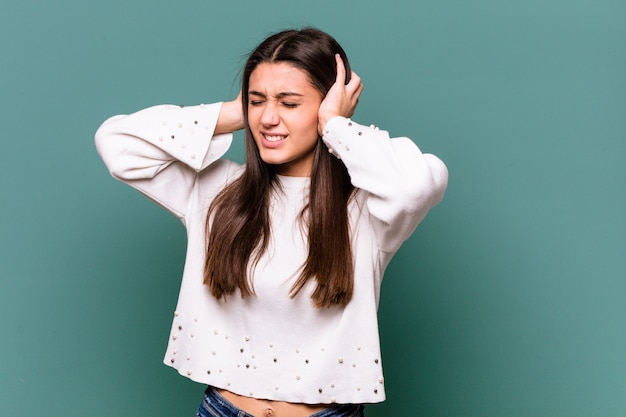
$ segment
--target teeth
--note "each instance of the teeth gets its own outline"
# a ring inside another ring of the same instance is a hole
[[[265,135],[265,139],[271,142],[275,142],[283,139],[287,136],[281,136]]]

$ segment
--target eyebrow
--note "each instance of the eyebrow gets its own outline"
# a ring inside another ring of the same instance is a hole
[[[279,99],[287,97],[303,97],[303,94],[298,93],[294,92],[282,92],[275,96],[275,98]],[[267,96],[266,95],[260,92],[254,90],[250,90],[248,94],[265,98]]]

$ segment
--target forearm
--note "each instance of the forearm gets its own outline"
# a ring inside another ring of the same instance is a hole
[[[230,146],[232,134],[215,135],[215,130],[221,103],[195,106],[158,105],[127,115],[120,115],[109,119],[103,123],[96,133],[95,138],[97,150],[113,176],[139,190],[151,199],[180,217],[184,217],[199,172],[206,169],[220,158]]]
[[[244,128],[244,120],[242,103],[241,98],[241,94],[234,100],[222,103],[215,129],[214,134],[231,133],[240,130]]]
[[[364,126],[345,118],[337,117],[330,120],[326,125],[323,138],[330,151],[342,160],[349,172],[353,185],[368,193],[367,203],[370,213],[379,223],[380,238],[379,243],[382,250],[393,252],[408,237],[430,209],[441,200],[447,185],[447,170],[444,164],[434,155],[422,153],[418,147],[408,138],[390,138],[386,131]]]

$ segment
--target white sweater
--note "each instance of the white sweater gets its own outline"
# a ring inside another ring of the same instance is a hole
[[[309,178],[279,177],[285,193],[275,193],[271,206],[271,244],[254,271],[253,284],[256,295],[243,299],[237,294],[228,297],[227,301],[215,299],[203,282],[205,243],[205,221],[208,207],[214,196],[243,169],[237,164],[220,158],[230,146],[232,134],[213,135],[221,103],[188,107],[165,105],[152,107],[130,115],[111,117],[96,132],[97,149],[112,175],[137,189],[181,219],[187,229],[188,247],[180,292],[164,362],[192,380],[225,389],[241,395],[297,403],[376,403],[385,399],[377,320],[379,293],[384,270],[393,255],[434,205],[442,199],[447,183],[446,166],[433,155],[423,153],[407,138],[390,138],[387,132],[337,117],[328,122],[323,137],[328,149],[343,160],[357,191],[349,206],[349,214],[355,269],[353,298],[345,308],[317,309],[309,297],[316,283],[310,282],[294,300],[288,295],[307,255],[307,243],[297,219],[308,195]]]

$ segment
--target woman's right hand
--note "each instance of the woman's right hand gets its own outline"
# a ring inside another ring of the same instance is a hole
[[[237,97],[233,101],[223,102],[221,107],[214,133],[217,134],[230,133],[244,128],[244,117],[242,101],[242,93],[240,91]]]

